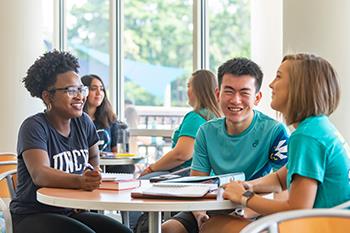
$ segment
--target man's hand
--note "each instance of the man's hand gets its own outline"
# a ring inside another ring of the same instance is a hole
[[[88,191],[91,191],[98,188],[101,183],[101,175],[99,171],[98,170],[94,170],[86,169],[80,178],[80,185],[81,189]]]
[[[204,223],[209,220],[209,216],[206,213],[206,211],[193,211],[192,213],[194,216],[196,220],[198,225],[198,229],[200,230],[203,223]]]

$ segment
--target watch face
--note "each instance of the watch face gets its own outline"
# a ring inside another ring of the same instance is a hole
[[[245,191],[242,195],[245,197],[249,198],[253,196],[254,194],[254,192],[250,191]]]

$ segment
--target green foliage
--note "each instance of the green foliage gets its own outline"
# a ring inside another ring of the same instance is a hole
[[[186,80],[192,71],[193,43],[193,31],[192,0],[125,0],[124,9],[124,50],[125,58],[146,63],[181,68],[185,70],[185,75],[179,78],[171,83],[172,93],[172,104],[178,106],[185,106],[187,102],[186,98]],[[210,69],[215,72],[218,66],[230,58],[237,56],[250,56],[250,0],[208,0],[209,5],[208,9],[209,37],[209,55]],[[75,24],[68,27],[68,41],[72,44],[83,45],[97,50],[104,53],[109,53],[109,0],[88,0],[82,5],[73,5],[70,14],[76,19]],[[160,105],[163,101],[155,98],[151,93],[147,93],[145,89],[128,80],[125,84],[126,97],[132,99],[136,105]],[[86,54],[78,53],[79,58],[84,58]]]
[[[85,4],[81,5],[73,5],[70,11],[71,16],[75,18],[75,23],[72,25],[68,25],[68,31],[67,35],[68,39],[68,45],[82,45],[86,47],[96,49],[101,52],[109,54],[109,24],[110,26],[109,17],[109,1],[93,0],[88,0]],[[77,51],[77,55],[81,58],[86,58],[87,54]]]
[[[223,1],[209,0],[209,9],[213,9],[209,13],[209,48],[210,52],[209,61],[211,70],[217,70],[217,67],[227,60],[239,56],[250,57],[250,0],[227,0]]]
[[[155,96],[149,93],[143,88],[127,79],[126,78],[124,86],[125,98],[126,99],[130,100],[136,105],[141,105],[141,106],[145,105],[156,106],[160,106],[161,104],[161,100]]]
[[[125,39],[124,43],[125,47],[125,57],[129,59],[135,60],[152,64],[157,64],[165,66],[170,66],[184,68],[190,71],[192,70],[192,4],[190,0],[179,1],[169,0],[134,0],[130,1],[125,1],[125,22]]]

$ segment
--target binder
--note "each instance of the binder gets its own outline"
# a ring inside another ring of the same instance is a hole
[[[234,181],[239,180],[244,181],[245,179],[245,174],[242,172],[239,172],[235,173],[230,173],[221,175],[209,176],[188,176],[169,180],[161,181],[161,183],[214,183],[220,186],[229,183],[230,181]]]
[[[151,187],[143,188],[136,189],[131,192],[131,197],[136,198],[157,198],[162,199],[166,198],[175,199],[181,199],[185,198],[186,199],[205,198],[216,199],[217,193],[217,188],[218,188],[217,184],[207,184],[185,183],[154,183]]]

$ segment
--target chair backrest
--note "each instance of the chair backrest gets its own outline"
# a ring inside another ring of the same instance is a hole
[[[15,192],[17,181],[17,171],[18,170],[14,169],[1,173],[0,174],[0,184],[4,184],[5,186],[0,191],[0,197],[3,198],[8,198],[13,199],[15,196]]]
[[[12,220],[11,215],[8,204],[9,204],[10,200],[15,196],[15,178],[17,171],[18,170],[14,169],[1,173],[0,176],[0,182],[5,183],[6,185],[6,190],[10,193],[9,198],[5,197],[6,198],[0,197],[0,211],[2,211],[5,222],[5,225],[6,233],[12,233]],[[4,193],[2,189],[0,193]]]
[[[0,161],[16,161],[17,159],[17,155],[15,153],[7,152],[0,152]]]
[[[349,209],[350,207],[350,200],[348,201],[347,201],[341,204],[334,207],[332,208],[337,209]]]
[[[270,215],[262,218],[248,225],[243,229],[242,229],[241,233],[254,233],[263,232],[278,233],[301,232],[316,233],[320,232],[327,233],[337,233],[344,232],[345,229],[350,229],[350,210],[334,209],[310,209],[306,210],[298,210],[282,212]]]
[[[17,155],[13,153],[3,152],[4,153],[0,153],[0,174],[17,168]],[[9,190],[8,185],[6,181],[2,180],[1,182],[0,180],[0,197],[7,198],[9,198],[11,194],[11,190]],[[13,185],[16,185],[16,175],[15,175],[11,178],[13,178]]]

